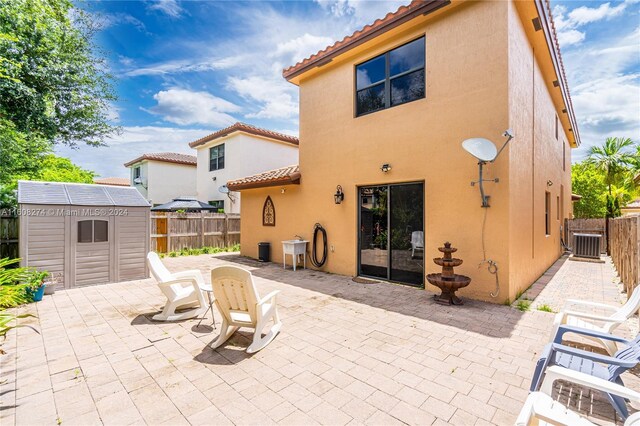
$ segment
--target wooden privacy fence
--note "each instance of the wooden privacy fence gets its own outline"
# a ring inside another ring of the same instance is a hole
[[[610,249],[612,261],[625,287],[628,296],[630,296],[635,287],[638,285],[640,268],[640,214],[611,219],[609,224],[610,238]]]
[[[603,236],[600,240],[600,253],[606,253],[607,244],[606,229],[606,223],[604,218],[591,218],[589,219],[566,219],[565,234],[565,244],[569,249],[573,249],[574,241],[574,234],[598,234]]]
[[[184,248],[219,247],[228,247],[240,243],[240,215],[203,212],[199,213],[151,213],[151,250],[161,253],[167,253],[173,251],[179,251]]]
[[[0,215],[0,259],[8,257],[9,258],[19,258],[19,246],[18,242],[19,234],[19,220],[17,216],[4,215]]]

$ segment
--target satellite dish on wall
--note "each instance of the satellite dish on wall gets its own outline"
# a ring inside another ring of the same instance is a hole
[[[492,162],[496,157],[498,153],[496,147],[493,142],[487,139],[483,138],[471,138],[463,141],[462,146],[465,150],[482,162]]]
[[[218,188],[218,190],[219,192],[225,194],[229,194],[230,190],[229,189],[226,185],[223,185]]]

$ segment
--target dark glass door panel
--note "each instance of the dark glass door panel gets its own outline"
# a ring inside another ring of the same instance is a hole
[[[424,268],[424,196],[423,183],[415,184],[396,185],[390,186],[389,208],[390,220],[390,280],[419,286],[423,286]]]
[[[388,279],[388,266],[389,262],[388,251],[388,186],[379,186],[377,187],[362,187],[359,192],[360,204],[360,235],[359,239],[360,261],[360,269],[359,273],[363,275]]]

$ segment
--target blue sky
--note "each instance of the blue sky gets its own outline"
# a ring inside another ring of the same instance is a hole
[[[122,164],[146,152],[168,151],[194,153],[186,143],[237,121],[241,121],[295,135],[298,129],[297,87],[286,82],[281,75],[281,70],[410,1],[319,0],[299,1],[142,1],[94,1],[82,3],[82,7],[97,17],[102,27],[95,41],[106,53],[109,68],[114,77],[119,100],[111,106],[111,120],[122,127],[123,133],[108,142],[109,146],[97,148],[81,146],[77,150],[61,147],[56,151],[104,177],[129,175]],[[640,0],[612,2],[552,1],[556,26],[583,145],[573,152],[574,160],[582,158],[589,145],[600,143],[607,136],[625,136],[640,141]]]

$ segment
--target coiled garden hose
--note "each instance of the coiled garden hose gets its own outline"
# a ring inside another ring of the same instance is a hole
[[[321,224],[317,223],[314,226],[312,246],[311,261],[313,265],[319,268],[325,264],[327,258],[328,252],[327,239],[327,235],[326,231]],[[323,252],[322,257],[318,261],[317,254],[318,233],[322,233],[323,245]]]

